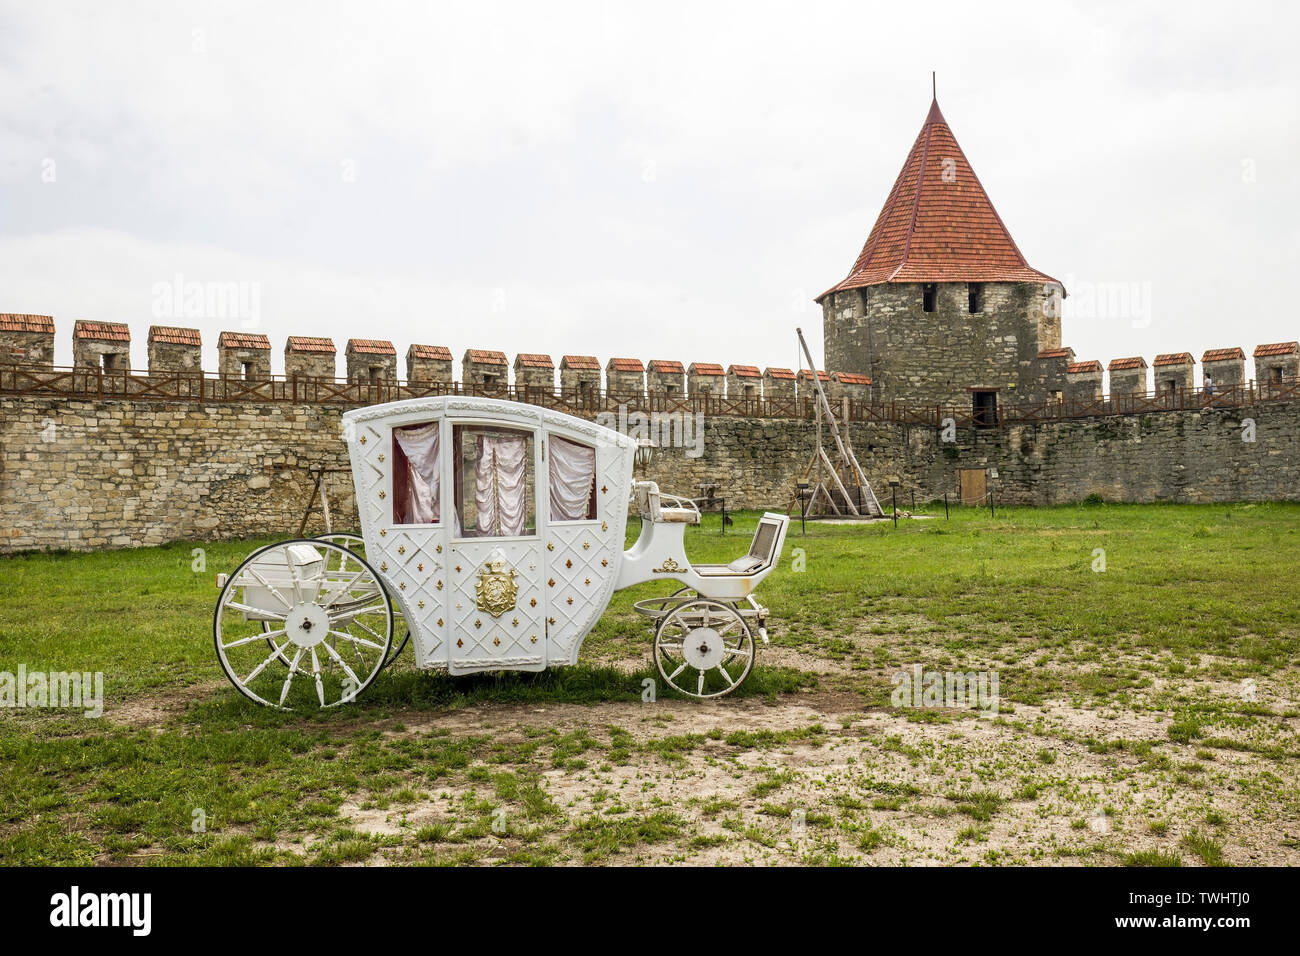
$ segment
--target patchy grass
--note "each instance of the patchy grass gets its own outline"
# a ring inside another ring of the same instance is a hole
[[[656,681],[645,624],[630,604],[665,589],[649,583],[616,595],[573,668],[456,678],[414,670],[408,653],[352,706],[324,713],[284,714],[254,707],[224,682],[211,650],[212,580],[265,540],[214,542],[91,554],[29,554],[0,558],[0,671],[102,671],[108,712],[100,720],[58,710],[0,710],[0,859],[21,864],[359,865],[542,865],[613,862],[1103,864],[1142,865],[1300,863],[1298,700],[1300,505],[1130,506],[953,511],[953,518],[868,526],[810,525],[806,537],[793,528],[783,563],[758,594],[772,608],[771,643],[737,696],[703,705],[671,696],[643,703],[643,681]],[[957,707],[893,708],[894,675],[918,664],[929,671],[999,673],[998,714]],[[714,515],[686,538],[696,562],[730,561],[743,549],[757,516],[743,513],[724,537]],[[792,569],[792,548],[803,548],[806,572]],[[1093,571],[1097,548],[1105,550],[1106,572]]]

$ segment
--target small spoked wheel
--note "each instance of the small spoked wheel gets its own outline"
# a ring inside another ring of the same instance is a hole
[[[387,660],[394,632],[394,615],[380,578],[365,560],[341,545],[321,540],[293,540],[267,546],[251,554],[227,580],[214,613],[214,643],[224,673],[242,694],[260,704],[285,710],[334,707],[351,701],[375,679]]]
[[[755,659],[755,642],[745,619],[735,607],[720,601],[699,598],[685,601],[666,613],[655,630],[654,655],[659,673],[670,687],[685,695],[699,699],[721,697],[736,689],[749,675]]]

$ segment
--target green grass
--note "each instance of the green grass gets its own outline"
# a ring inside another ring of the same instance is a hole
[[[355,863],[378,858],[421,863],[598,861],[666,846],[685,853],[723,846],[723,837],[695,832],[670,810],[615,791],[598,812],[568,807],[548,792],[542,773],[581,776],[643,760],[670,774],[696,759],[730,762],[759,751],[737,793],[773,807],[804,806],[799,777],[771,757],[793,748],[823,747],[856,731],[813,723],[781,730],[664,724],[648,742],[597,721],[585,731],[392,733],[395,726],[458,710],[491,714],[494,707],[641,701],[643,679],[658,677],[648,657],[650,636],[631,602],[665,589],[648,583],[618,594],[586,643],[578,667],[462,678],[417,671],[406,662],[383,674],[355,705],[321,714],[283,714],[255,707],[223,682],[210,637],[215,580],[268,538],[86,554],[26,554],[0,558],[0,670],[103,671],[109,721],[58,711],[0,711],[0,860],[10,863]],[[1292,769],[1300,751],[1293,734],[1266,736],[1274,710],[1243,696],[1151,690],[1164,682],[1261,683],[1293,664],[1300,649],[1300,603],[1294,600],[1300,549],[1300,505],[1100,506],[954,511],[951,518],[872,526],[793,525],[781,564],[757,593],[772,610],[771,642],[787,653],[779,667],[763,656],[738,697],[775,704],[804,692],[848,694],[859,710],[890,709],[891,675],[918,662],[937,669],[999,671],[1002,720],[1016,721],[1015,706],[1065,700],[1078,707],[1168,711],[1155,739],[1101,738],[1070,742],[1125,772],[1164,770],[1176,756],[1178,786],[1214,791],[1219,769],[1246,755]],[[895,817],[912,812],[965,815],[958,843],[976,846],[1013,801],[1044,801],[1060,781],[1059,739],[1032,742],[1028,763],[999,791],[996,772],[937,790],[881,783],[852,804]],[[415,821],[390,838],[353,832],[341,808],[348,802],[400,819],[410,805],[435,799],[441,788],[474,789],[476,803],[446,798],[447,820]],[[741,513],[724,537],[714,516],[687,534],[688,554],[697,562],[729,561],[744,549],[758,515]],[[706,793],[700,801],[744,847],[777,845],[770,818]],[[1196,821],[1210,829],[1182,837],[1182,850],[1210,866],[1220,864],[1236,817],[1202,809]],[[936,758],[934,752],[895,735],[859,744],[917,770]],[[975,717],[944,711],[906,714],[939,731]],[[112,715],[153,703],[163,708],[136,729]],[[1168,855],[1151,850],[1115,861],[1168,866]],[[872,829],[853,837],[862,850],[877,849],[884,837]],[[493,813],[504,807],[506,834],[492,830]],[[1096,548],[1106,551],[1106,573],[1092,571]],[[1263,792],[1283,785],[1256,779],[1244,784]],[[798,548],[807,571],[791,569]]]

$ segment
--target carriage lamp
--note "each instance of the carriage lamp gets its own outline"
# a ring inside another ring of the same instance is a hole
[[[644,478],[654,454],[654,446],[649,439],[643,438],[638,440],[638,444],[635,453],[634,463],[642,468],[642,474]]]

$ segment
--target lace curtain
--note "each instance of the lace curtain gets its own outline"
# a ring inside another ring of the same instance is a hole
[[[588,507],[595,478],[595,449],[557,436],[551,436],[548,461],[550,516],[552,521],[569,521],[585,519],[588,515]]]
[[[427,425],[394,429],[393,434],[407,460],[406,500],[404,504],[403,523],[430,524],[440,522],[440,482],[439,459],[440,424],[435,422]]]
[[[481,434],[476,437],[478,445],[475,466],[475,502],[477,514],[477,528],[480,536],[516,536],[525,534],[527,510],[525,478],[526,466],[527,437],[523,435],[497,434]]]

